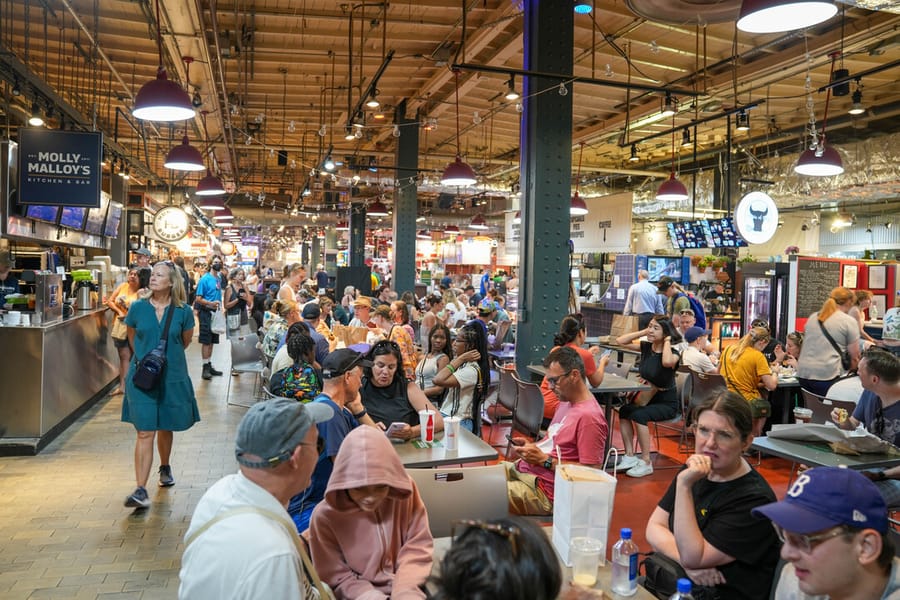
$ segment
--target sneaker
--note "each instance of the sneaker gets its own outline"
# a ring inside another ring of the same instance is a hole
[[[209,371],[212,376],[222,376],[223,372],[216,369],[212,367],[211,363],[209,363]]]
[[[635,456],[623,455],[619,460],[616,466],[616,471],[626,471],[637,465],[643,461]]]
[[[203,366],[202,375],[202,379],[207,380],[211,380],[212,376],[211,369],[211,367],[209,363],[204,363]]]
[[[137,487],[133,493],[126,498],[124,503],[125,507],[136,508],[148,508],[152,502],[149,499],[147,491],[144,487]]]
[[[174,485],[175,481],[173,476],[171,467],[168,465],[161,465],[159,468],[159,487],[169,487]]]
[[[643,477],[649,475],[653,473],[653,469],[652,465],[648,462],[643,461],[642,459],[638,459],[638,464],[626,471],[626,475],[633,477]]]

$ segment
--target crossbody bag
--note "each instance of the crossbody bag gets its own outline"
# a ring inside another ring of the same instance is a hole
[[[289,523],[281,516],[271,511],[253,506],[243,506],[221,512],[205,523],[185,540],[185,550],[202,534],[215,524],[230,517],[242,514],[256,514],[267,518],[276,522],[283,528],[294,543],[301,558],[305,570],[312,580],[321,600],[334,600],[335,596],[329,587],[319,577],[298,534],[293,523]]]
[[[846,351],[842,351],[825,326],[823,322],[819,321],[817,317],[816,320],[823,334],[840,357],[841,365],[844,371],[849,371],[851,367],[852,362],[848,352]]]
[[[166,318],[160,339],[156,347],[137,362],[132,379],[133,384],[138,388],[145,391],[151,391],[158,387],[162,380],[167,363],[166,355],[168,334],[175,308],[171,303],[166,309]]]

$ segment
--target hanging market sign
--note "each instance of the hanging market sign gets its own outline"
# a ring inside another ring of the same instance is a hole
[[[19,135],[18,203],[24,205],[34,204],[75,206],[96,208],[100,207],[102,142],[102,134],[98,132],[55,131],[41,128],[20,128]]]

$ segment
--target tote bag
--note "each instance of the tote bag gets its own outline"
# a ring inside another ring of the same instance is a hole
[[[220,309],[212,313],[210,328],[212,333],[217,334],[226,334],[226,316],[224,310]]]
[[[592,537],[606,542],[613,510],[614,497],[616,486],[616,478],[602,470],[571,464],[560,464],[555,472],[552,542],[564,565],[571,567],[570,544],[572,539],[578,537]]]

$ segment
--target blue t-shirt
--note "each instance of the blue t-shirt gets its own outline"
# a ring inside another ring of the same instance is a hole
[[[882,419],[879,419],[878,413],[882,406],[880,398],[872,391],[865,390],[861,396],[852,416],[865,426],[868,431],[895,445],[900,445],[900,401],[882,409]],[[883,425],[879,423],[883,418]]]
[[[325,289],[328,287],[329,279],[328,272],[321,270],[316,272],[315,276],[318,289]]]
[[[19,291],[19,280],[11,273],[8,274],[5,280],[0,280],[0,309],[6,301],[5,299],[6,295],[20,292]]]
[[[219,278],[211,272],[208,272],[200,278],[196,288],[195,295],[202,298],[208,302],[220,302],[222,298]]]
[[[481,278],[480,283],[480,288],[479,292],[482,297],[485,297],[487,293],[490,288],[490,277],[489,273],[484,273]]]
[[[335,415],[329,420],[317,425],[319,436],[324,442],[323,450],[319,456],[308,488],[291,499],[288,510],[292,517],[304,512],[308,512],[323,499],[333,468],[333,462],[344,439],[351,431],[360,425],[347,408],[342,408],[333,402],[330,397],[323,393],[318,395],[314,402],[322,403],[331,407]]]

